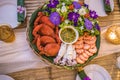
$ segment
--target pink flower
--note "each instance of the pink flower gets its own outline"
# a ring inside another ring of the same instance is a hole
[[[21,14],[25,11],[25,8],[21,6],[17,6],[17,12]]]

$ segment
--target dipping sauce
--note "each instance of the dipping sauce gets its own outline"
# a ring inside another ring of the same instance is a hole
[[[71,43],[72,42],[76,39],[76,35],[75,31],[71,28],[66,28],[62,30],[60,34],[61,37],[63,41],[68,42],[66,43]]]
[[[5,42],[11,42],[15,40],[15,36],[14,32],[10,26],[10,25],[5,24],[1,24],[0,27],[0,40],[4,41]]]

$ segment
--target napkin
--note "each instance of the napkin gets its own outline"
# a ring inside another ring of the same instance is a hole
[[[19,22],[24,22],[25,17],[25,13],[24,0],[17,0],[17,15],[18,19],[17,17],[18,21]]]
[[[29,69],[44,68],[49,66],[49,65],[45,63],[32,51],[27,42],[26,38],[26,34],[25,29],[17,29],[19,30],[15,30],[15,34],[16,38],[14,42],[12,43],[7,43],[0,41],[0,74],[6,74],[18,71]]]
[[[110,3],[110,0],[103,0],[104,4],[104,8],[107,14],[108,13],[112,11]]]

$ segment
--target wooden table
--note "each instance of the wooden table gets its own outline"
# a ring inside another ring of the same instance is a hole
[[[8,74],[9,75],[13,77],[14,78],[16,79],[14,80],[75,80],[76,72],[77,71],[62,69],[64,68],[58,68],[54,66],[49,67],[40,69],[33,69],[21,71]],[[116,59],[119,55],[120,57],[120,52],[117,52],[119,53],[109,55],[108,57],[108,55],[103,57],[97,58],[91,61],[89,64],[98,64],[104,67],[110,74],[113,80],[120,80],[120,70],[116,67],[115,62],[116,64]],[[106,17],[102,17],[98,19],[100,22],[100,26],[103,27],[107,26],[114,23],[120,23],[120,12],[118,7],[117,0],[114,0],[115,6],[114,10],[110,15]],[[27,9],[27,16],[30,17],[32,12],[38,7],[44,3],[44,0],[25,0],[26,5]]]
[[[76,71],[71,70],[67,70],[63,68],[58,68],[54,66],[51,66],[51,67],[39,69],[34,69],[26,70],[18,72],[15,72],[7,75],[13,76],[11,77],[15,78],[15,80],[75,80],[76,72]],[[92,60],[89,64],[96,64],[100,65],[106,69],[110,74],[112,78],[112,80],[120,80],[120,69],[117,68],[115,62],[116,64],[116,59],[119,55],[120,57],[120,53],[115,53],[117,54],[112,54],[108,56],[106,56],[96,59]]]

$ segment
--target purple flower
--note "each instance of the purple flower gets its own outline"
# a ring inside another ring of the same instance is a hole
[[[79,24],[76,22],[74,22],[74,26],[77,26]]]
[[[91,80],[89,77],[85,77],[83,80]]]
[[[54,12],[50,14],[50,21],[54,24],[58,26],[60,23],[60,17],[59,13],[55,12]]]
[[[75,8],[76,9],[80,9],[81,7],[81,6],[78,2],[74,1],[73,4]]]
[[[49,15],[51,13],[51,10],[48,8],[47,8],[43,11],[48,12]]]
[[[88,8],[88,5],[86,4],[83,5]]]
[[[110,0],[105,0],[105,4],[110,5]]]
[[[80,15],[79,14],[74,12],[70,12],[68,15],[68,18],[69,20],[74,22],[74,26],[77,26],[78,19]]]
[[[93,27],[91,21],[87,19],[85,19],[85,25],[86,29],[91,30]]]
[[[17,12],[21,14],[25,11],[25,8],[21,6],[17,6]]]
[[[99,31],[100,31],[100,26],[97,24],[95,24],[95,28]]]
[[[46,5],[50,8],[56,8],[56,7],[59,3],[59,1],[57,0],[50,0],[48,5]]]
[[[89,13],[91,18],[96,19],[98,16],[95,11],[91,11],[91,9]]]

